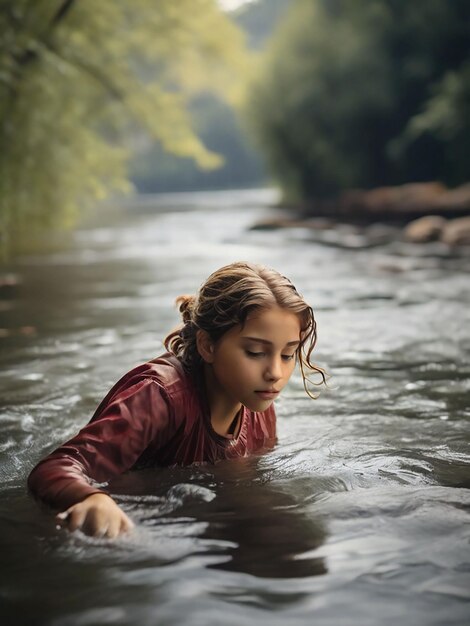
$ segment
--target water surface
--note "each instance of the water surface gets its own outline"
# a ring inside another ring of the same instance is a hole
[[[462,625],[470,620],[469,438],[470,256],[468,249],[452,250],[440,244],[421,247],[402,243],[393,231],[372,229],[361,234],[346,227],[315,234],[301,229],[263,232],[249,229],[255,222],[272,214],[273,191],[187,194],[146,198],[79,229],[68,246],[47,254],[24,257],[10,269],[22,282],[0,299],[3,333],[0,343],[0,477],[1,572],[0,609],[1,624],[88,625],[263,625]],[[34,503],[25,491],[25,480],[34,463],[85,424],[109,387],[128,369],[162,352],[162,337],[179,321],[172,303],[178,294],[193,292],[212,270],[229,262],[242,259],[269,264],[289,276],[314,307],[320,329],[316,360],[332,374],[329,387],[315,402],[306,397],[297,374],[278,403],[279,444],[268,454],[208,466],[146,470],[125,475],[110,486],[118,501],[138,525],[132,536],[112,543],[56,530],[53,518]]]

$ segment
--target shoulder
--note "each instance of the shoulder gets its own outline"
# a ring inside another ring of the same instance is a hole
[[[158,393],[168,404],[173,404],[179,400],[194,394],[194,385],[190,376],[185,372],[178,359],[169,354],[165,354],[157,358],[142,364],[130,370],[116,382],[103,399],[96,411],[95,416],[101,413],[103,409],[113,403],[131,400],[132,397]]]
[[[177,358],[172,355],[166,353],[156,358],[134,368],[125,374],[114,386],[114,388],[126,388],[131,387],[142,382],[149,383],[153,382],[171,394],[190,387],[192,383],[191,377],[186,373]]]
[[[190,375],[184,369],[180,361],[173,355],[166,353],[141,366],[141,374],[155,381],[164,388],[170,394],[178,393],[182,391],[194,388],[194,383]]]

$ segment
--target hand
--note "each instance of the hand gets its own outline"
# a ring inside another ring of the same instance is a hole
[[[72,506],[68,509],[60,513],[56,516],[60,524],[66,527],[71,531],[79,529],[84,533],[91,536],[100,537],[114,538],[121,534],[128,532],[134,527],[133,523],[111,497],[103,493],[96,493],[89,496],[84,500]]]

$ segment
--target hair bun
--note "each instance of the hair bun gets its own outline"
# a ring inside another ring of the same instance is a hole
[[[192,319],[192,313],[194,306],[195,300],[195,296],[191,295],[182,295],[178,296],[175,302],[178,307],[181,314],[183,322],[186,323],[190,322]]]

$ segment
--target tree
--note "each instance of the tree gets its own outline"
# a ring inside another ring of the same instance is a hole
[[[191,102],[188,109],[198,136],[203,140],[204,144],[223,158],[223,166],[212,170],[202,170],[193,160],[176,156],[163,151],[157,143],[149,142],[138,146],[130,163],[131,180],[139,191],[146,193],[151,192],[250,187],[266,184],[266,171],[259,152],[255,147],[249,133],[241,110],[211,93],[197,95]],[[292,0],[257,0],[257,2],[249,2],[230,12],[230,16],[245,34],[248,48],[250,49],[251,67],[255,66],[259,52],[264,48],[276,25],[282,18]]]
[[[364,4],[353,0],[294,0],[286,19],[277,32],[262,69],[253,85],[249,115],[274,176],[280,181],[286,197],[297,200],[330,196],[345,188],[397,184],[414,180],[440,179],[450,184],[462,182],[468,178],[470,121],[468,115],[470,32],[470,4],[464,0],[427,0],[423,2],[402,2],[398,0],[372,0]]]
[[[144,193],[168,191],[178,191],[243,188],[249,186],[258,186],[263,183],[265,174],[258,154],[252,146],[239,118],[239,107],[232,106],[209,92],[197,96],[191,100],[188,108],[194,127],[205,146],[222,157],[223,165],[217,169],[202,170],[193,159],[178,157],[163,151],[160,145],[152,143],[139,146],[129,164],[130,177],[137,190]]]
[[[242,35],[226,16],[219,11],[214,0],[120,0],[97,2],[90,0],[19,0],[14,3],[0,0],[0,224],[1,246],[5,255],[22,246],[31,232],[73,219],[82,208],[96,202],[113,190],[127,190],[126,161],[129,149],[145,129],[170,153],[193,158],[202,167],[215,167],[220,158],[205,148],[192,130],[185,103],[197,90],[211,88],[234,100],[240,95],[241,76],[247,63]]]

